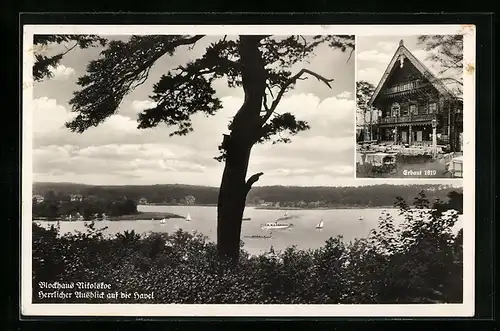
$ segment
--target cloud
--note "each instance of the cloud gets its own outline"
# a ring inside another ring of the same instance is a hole
[[[71,68],[72,67],[67,67],[61,64],[60,64],[56,67],[51,67],[50,71],[53,75],[52,79],[60,80],[64,80],[68,79],[76,73],[75,69]]]
[[[357,78],[358,81],[366,81],[371,83],[375,85],[376,86],[379,82],[382,77],[383,71],[383,69],[377,68],[365,68],[361,69],[358,69],[358,73]]]
[[[138,112],[140,112],[144,110],[156,107],[157,103],[153,101],[149,100],[133,100],[131,103],[131,105],[132,109]]]
[[[393,53],[394,53],[399,46],[398,43],[394,42],[381,41],[381,42],[376,43],[377,47],[386,52]]]
[[[337,98],[342,99],[351,99],[352,97],[352,92],[346,91],[342,92],[337,96]]]
[[[357,60],[360,61],[371,61],[381,63],[388,64],[391,59],[393,55],[393,53],[386,53],[380,52],[376,50],[370,50],[366,51],[363,51],[357,54]]]
[[[35,135],[34,148],[34,170],[37,180],[51,180],[87,181],[94,174],[93,184],[105,173],[110,175],[105,183],[176,183],[218,185],[224,164],[216,162],[213,157],[218,155],[218,146],[230,120],[244,102],[240,97],[229,96],[222,98],[223,108],[214,116],[207,117],[203,114],[196,114],[192,117],[194,132],[182,137],[168,137],[172,130],[164,126],[140,131],[135,120],[120,114],[113,115],[98,127],[93,127],[81,134],[76,134],[63,127],[64,122],[72,118],[72,114],[52,99],[40,98],[36,103],[44,105],[46,110],[51,112],[50,121],[52,128]],[[291,95],[282,99],[277,112],[289,111],[310,124],[311,129],[292,138],[291,144],[267,144],[255,146],[250,160],[249,171],[264,171],[270,174],[261,185],[269,185],[286,177],[290,181],[305,174],[307,170],[315,174],[323,173],[334,177],[353,176],[347,169],[353,162],[354,144],[354,100],[345,98],[351,96],[348,91],[323,100],[312,94]],[[148,105],[137,100],[130,104],[130,108]],[[283,172],[278,169],[289,169]]]
[[[64,123],[72,118],[71,114],[67,111],[65,107],[57,103],[56,99],[51,99],[47,97],[42,97],[34,100],[33,105],[32,129],[34,133],[52,133],[64,127]]]

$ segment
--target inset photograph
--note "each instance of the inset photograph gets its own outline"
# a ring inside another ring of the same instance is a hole
[[[356,124],[357,128],[356,165],[356,178],[463,178],[463,35],[424,35],[419,36],[389,37],[357,37]]]

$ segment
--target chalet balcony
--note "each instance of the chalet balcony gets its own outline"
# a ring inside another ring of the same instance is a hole
[[[398,124],[405,123],[426,122],[430,122],[435,118],[435,114],[419,114],[415,115],[407,115],[395,117],[384,117],[379,119],[379,124]]]
[[[394,85],[390,87],[385,90],[384,94],[389,96],[394,94],[411,91],[414,90],[427,86],[428,84],[421,81],[415,80],[416,81],[412,81],[395,85]]]

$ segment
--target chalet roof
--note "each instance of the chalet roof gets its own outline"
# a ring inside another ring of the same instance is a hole
[[[424,77],[428,79],[431,84],[442,94],[451,97],[455,97],[454,93],[439,79],[417,58],[404,46],[403,40],[400,40],[399,46],[383,74],[381,79],[368,103],[369,106],[372,106],[374,102],[377,98],[380,92],[387,82],[392,70],[397,64],[397,62],[406,59],[408,59],[414,66]]]

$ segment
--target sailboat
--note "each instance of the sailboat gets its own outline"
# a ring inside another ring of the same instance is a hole
[[[324,225],[324,224],[323,220],[319,220],[321,221],[316,225],[316,229],[322,229]]]
[[[364,219],[363,216],[359,216],[359,220],[363,220]]]
[[[186,221],[191,221],[191,217],[189,213],[188,214],[186,218]]]
[[[160,224],[165,224],[166,223],[166,219],[164,217],[160,222]]]
[[[284,217],[280,217],[276,220],[278,221],[291,219],[290,218],[292,217],[289,216],[287,211],[286,210],[283,216]]]

